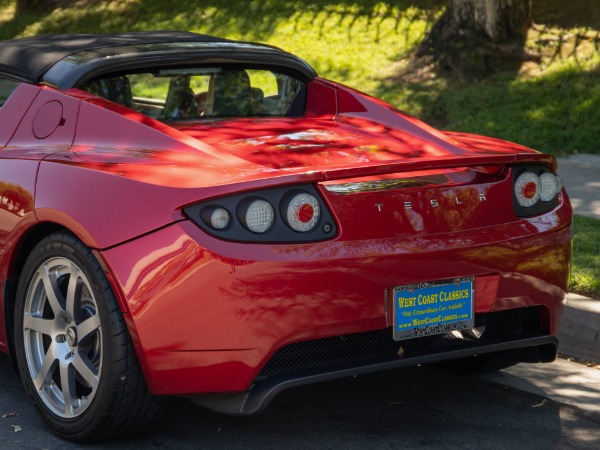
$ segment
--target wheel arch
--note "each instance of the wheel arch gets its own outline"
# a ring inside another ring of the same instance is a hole
[[[161,403],[154,400],[149,392],[128,331],[128,326],[110,284],[110,277],[102,277],[105,268],[99,251],[89,247],[73,232],[56,223],[40,223],[23,234],[12,248],[14,256],[12,270],[19,282],[11,301],[7,303],[14,312],[11,359],[18,375],[22,378],[25,390],[48,426],[61,437],[80,442],[110,438],[134,432],[157,413]],[[45,268],[47,275],[40,274],[40,265]],[[36,325],[27,324],[30,317]]]
[[[6,342],[8,351],[13,368],[16,372],[15,346],[14,339],[14,309],[18,286],[22,270],[28,257],[38,243],[48,236],[56,232],[64,231],[72,234],[90,248],[96,259],[102,268],[114,293],[123,314],[127,314],[128,308],[118,287],[99,251],[89,245],[85,238],[67,227],[59,223],[46,221],[37,223],[21,235],[13,247],[7,265],[7,276],[3,288],[4,327],[6,335]],[[131,322],[126,320],[129,329],[132,325]]]
[[[63,230],[71,231],[57,223],[47,222],[42,222],[33,226],[21,235],[19,239],[13,247],[7,266],[7,276],[3,288],[4,326],[6,334],[6,341],[11,362],[14,371],[18,374],[16,363],[14,340],[14,311],[16,295],[20,276],[28,256],[39,242],[52,233]]]

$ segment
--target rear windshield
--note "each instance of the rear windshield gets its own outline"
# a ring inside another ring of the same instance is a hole
[[[305,82],[289,75],[266,69],[204,67],[202,68],[166,69],[155,72],[135,73],[93,79],[81,86],[83,90],[117,103],[159,120],[166,121],[206,119],[229,117],[290,116],[297,116],[303,113],[305,101]]]

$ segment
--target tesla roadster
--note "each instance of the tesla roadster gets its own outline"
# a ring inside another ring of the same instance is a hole
[[[556,358],[558,325],[566,293],[571,255],[571,208],[553,157],[510,142],[464,133],[439,131],[366,94],[322,78],[304,60],[275,47],[184,32],[143,32],[106,35],[48,35],[1,42],[0,52],[0,350],[9,354],[28,394],[49,427],[60,436],[77,441],[108,439],[134,432],[157,414],[166,396],[184,396],[220,412],[243,415],[258,413],[282,389],[309,383],[422,363],[462,373],[498,370],[520,362],[551,362]]]

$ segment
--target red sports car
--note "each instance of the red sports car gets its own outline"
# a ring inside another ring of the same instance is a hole
[[[274,47],[183,32],[144,32],[107,35],[48,35],[0,42],[0,281],[0,350],[9,353],[28,393],[51,430],[68,439],[85,441],[110,438],[133,432],[156,413],[165,395],[187,396],[212,409],[233,414],[255,414],[284,388],[340,377],[425,363],[460,372],[497,370],[519,362],[551,362],[557,355],[557,329],[566,293],[571,255],[572,211],[553,158],[516,144],[466,133],[441,132],[363,93],[321,78],[300,58]]]

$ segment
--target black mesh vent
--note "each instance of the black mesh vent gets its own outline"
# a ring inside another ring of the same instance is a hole
[[[260,377],[289,374],[317,369],[329,370],[366,365],[438,353],[442,352],[540,336],[542,331],[538,315],[539,309],[534,307],[476,315],[474,329],[394,342],[391,328],[293,343],[279,349],[261,370]]]

